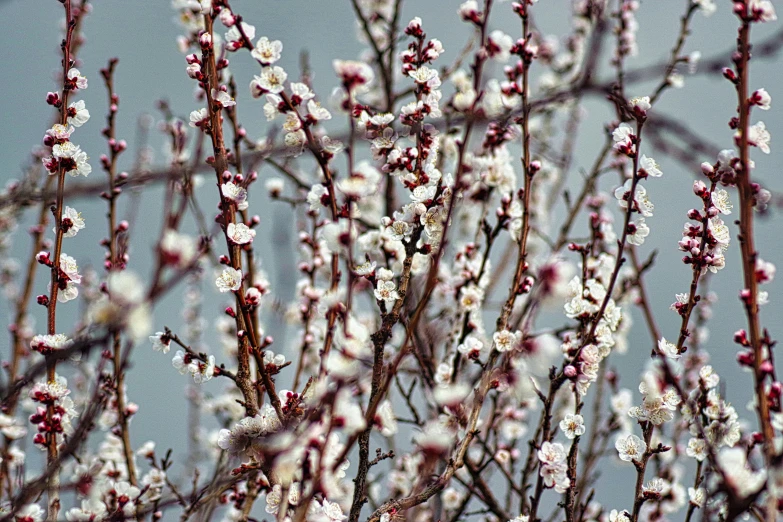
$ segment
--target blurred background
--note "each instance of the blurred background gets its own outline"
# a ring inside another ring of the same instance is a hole
[[[92,119],[74,133],[74,139],[92,158],[93,171],[88,182],[106,179],[97,158],[107,150],[102,134],[108,99],[98,71],[113,57],[119,58],[114,85],[120,99],[116,136],[128,141],[129,151],[120,157],[120,170],[130,169],[139,146],[138,119],[159,122],[158,101],[166,99],[173,113],[187,121],[189,112],[202,106],[194,100],[194,83],[185,73],[186,63],[175,42],[180,31],[169,2],[105,0],[92,4],[92,13],[84,20],[85,47],[79,52],[81,72],[89,78],[89,88],[81,93]],[[40,145],[53,115],[45,101],[47,91],[56,90],[54,79],[59,63],[63,6],[55,0],[0,0],[2,67],[6,78],[0,91],[0,182],[18,179],[29,162],[31,148]],[[332,59],[356,59],[363,49],[349,0],[312,1],[308,0],[233,0],[232,7],[261,35],[284,42],[282,64],[292,80],[298,76],[300,53],[308,53],[315,93],[325,102],[335,84]],[[692,274],[682,262],[677,246],[688,209],[700,203],[690,190],[700,162],[717,160],[695,153],[687,166],[649,148],[649,141],[641,150],[659,161],[664,177],[645,183],[657,211],[647,222],[652,232],[640,250],[642,259],[657,249],[656,267],[645,278],[662,333],[668,338],[677,338],[680,317],[668,310],[676,292],[686,292]],[[192,379],[179,375],[170,365],[170,356],[154,352],[146,342],[135,347],[127,380],[130,400],[140,405],[130,430],[135,448],[150,439],[180,455],[186,450],[187,431],[186,391]],[[723,380],[726,396],[751,423],[755,417],[745,409],[752,378],[737,367],[732,333],[747,323],[738,299],[742,276],[735,226],[727,219],[733,236],[726,269],[711,279],[710,287],[721,299],[714,305],[707,348]],[[698,136],[720,148],[732,148],[732,132],[726,124],[737,108],[734,88],[715,71],[687,75],[683,89],[668,89],[652,113],[677,118]],[[252,194],[250,211],[262,217],[255,244],[276,297],[288,303],[298,276],[295,267],[296,230],[287,205],[269,201],[260,185]],[[772,136],[770,156],[753,149],[754,178],[775,193],[783,190],[778,149],[783,128],[779,102],[783,99],[783,68],[776,54],[752,62],[751,90],[765,87],[774,100],[770,112],[755,111],[753,121],[763,119]],[[639,55],[626,60],[628,70],[667,61],[687,2],[675,0],[642,1],[637,15]],[[458,2],[442,0],[407,0],[404,5],[403,22],[419,15],[428,36],[440,39],[446,51],[437,65],[450,64],[472,35],[472,29],[458,19]],[[699,50],[705,59],[723,55],[727,66],[738,26],[728,0],[718,0],[718,11],[709,18],[697,12],[683,54]],[[150,273],[154,243],[159,233],[163,191],[158,187],[144,189],[131,230],[130,269],[143,276]],[[615,117],[611,105],[599,96],[587,97],[570,181],[577,189],[581,173],[588,170],[603,141],[603,126]],[[65,245],[65,252],[75,257],[82,268],[103,260],[104,249],[98,244],[105,234],[105,202],[97,197],[66,202],[81,211],[88,227]],[[255,140],[263,136],[267,127],[262,100],[251,99],[247,86],[259,67],[247,52],[230,55],[231,69],[240,88],[238,103],[241,122]],[[638,309],[632,311],[634,322],[628,353],[611,358],[619,370],[622,385],[636,391],[638,376],[648,360],[651,342]],[[570,29],[570,1],[540,0],[533,9],[535,25],[543,35],[564,36]],[[757,244],[762,258],[778,263],[783,257],[783,234],[777,208],[757,222]],[[633,467],[606,463],[603,472],[607,487],[599,500],[624,499],[619,507],[630,505]],[[183,285],[156,304],[154,331],[166,325],[176,331],[182,326]],[[763,325],[779,338],[783,321],[783,297],[780,278],[767,287],[771,302],[762,309]],[[496,4],[489,28],[503,30],[515,39],[521,37],[518,18],[512,14],[509,2]],[[12,245],[12,256],[22,262],[29,255],[30,241],[26,231],[37,211],[29,208]],[[148,140],[154,166],[165,167],[165,137],[153,123]],[[206,317],[219,317],[227,299],[213,292],[208,272],[203,307]],[[279,317],[269,315],[264,319],[265,332],[276,337],[275,351],[282,351],[289,333]],[[218,202],[211,175],[199,190],[199,199],[209,214]],[[651,81],[627,85],[628,96],[649,95],[662,76],[658,75]],[[204,350],[222,354],[212,324],[205,325]],[[75,319],[78,305],[58,306],[61,329]],[[775,23],[754,26],[753,41],[760,41],[780,29]],[[10,324],[13,309],[6,300],[0,300],[1,324]],[[46,292],[48,272],[39,269],[34,295]],[[614,73],[605,54],[598,79],[612,80]],[[201,389],[206,394],[219,394],[224,384],[215,378]],[[33,304],[31,308],[42,333],[45,325],[44,309]],[[9,335],[0,337],[0,359],[9,359]],[[605,176],[603,190],[614,190],[615,176]],[[120,199],[120,216],[128,216],[127,196]],[[333,128],[339,128],[346,121],[334,110]],[[498,65],[490,65],[492,78],[503,74]],[[259,172],[262,180],[275,174],[266,167]],[[67,184],[84,183],[69,177]],[[204,427],[215,427],[205,418]]]

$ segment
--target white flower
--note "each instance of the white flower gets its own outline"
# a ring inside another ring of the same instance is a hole
[[[80,127],[89,120],[90,116],[89,112],[86,108],[84,100],[79,100],[70,104],[67,111],[67,124],[76,127]]]
[[[484,299],[484,292],[478,285],[470,284],[461,288],[459,302],[460,308],[465,311],[475,311],[479,310]]]
[[[167,229],[162,238],[159,246],[163,259],[166,264],[176,266],[180,268],[185,268],[197,257],[198,253],[196,241],[191,237],[180,233],[172,229]]]
[[[626,239],[630,244],[638,246],[643,244],[650,231],[649,227],[646,224],[644,218],[639,218],[637,222],[629,222],[629,231]]]
[[[241,270],[238,270],[231,267],[226,267],[216,280],[216,285],[221,293],[225,293],[239,290],[241,287],[243,274]]]
[[[631,522],[631,517],[626,510],[617,512],[619,511],[612,509],[609,515],[609,522]]]
[[[493,30],[488,37],[488,45],[490,56],[495,60],[499,62],[506,62],[510,56],[510,51],[514,44],[512,37],[499,30]]]
[[[747,138],[750,145],[758,147],[763,153],[768,154],[770,153],[770,149],[769,144],[771,137],[770,133],[766,129],[765,125],[763,121],[759,121],[758,123],[748,128],[748,133]]]
[[[165,332],[156,332],[156,335],[149,336],[149,340],[152,342],[152,346],[155,351],[159,351],[165,354],[169,352],[170,348],[171,338],[166,335]]]
[[[777,18],[773,3],[769,0],[749,0],[748,5],[748,13],[761,22],[775,21]]]
[[[560,464],[565,462],[567,455],[565,450],[562,444],[558,443],[544,442],[541,447],[537,452],[537,455],[540,462],[546,465]]]
[[[374,79],[374,73],[371,67],[367,64],[361,61],[339,60],[333,60],[332,64],[336,74],[340,77],[343,84],[350,90],[358,86],[363,88]]]
[[[633,199],[636,203],[634,207],[645,217],[651,217],[653,214],[654,206],[647,197],[646,189],[639,183],[637,183],[635,189],[634,197]],[[627,179],[623,186],[617,188],[614,193],[615,197],[619,202],[619,205],[623,208],[628,208],[628,202],[631,198],[632,179]]]
[[[391,401],[386,400],[381,403],[376,412],[375,422],[380,425],[380,432],[385,437],[393,436],[398,430],[398,425],[396,417],[393,411]]]
[[[640,438],[633,434],[631,434],[625,437],[620,437],[616,440],[615,445],[621,460],[630,462],[631,461],[641,461],[642,458],[647,449],[646,443]]]
[[[709,17],[717,10],[717,6],[714,4],[714,0],[694,0],[694,4],[697,5],[705,17]]]
[[[209,120],[209,116],[207,108],[202,108],[197,110],[192,111],[189,116],[189,126],[193,128],[198,128],[204,126]]]
[[[247,195],[247,190],[241,186],[230,181],[221,185],[221,192],[223,196],[236,204],[238,210],[245,210],[248,208]]]
[[[228,32],[225,34],[225,38],[227,45],[227,50],[234,51],[244,46],[244,40],[242,36],[243,32],[245,36],[250,42],[254,38],[256,29],[253,25],[241,22],[242,33],[239,29],[236,24],[230,28]]]
[[[62,217],[63,228],[67,228],[63,235],[65,237],[75,237],[79,231],[85,228],[85,221],[77,211],[71,207],[65,206]],[[54,230],[56,234],[56,228]]]
[[[185,361],[186,359],[186,355],[184,351],[178,350],[175,355],[172,359],[172,365],[182,376],[188,372],[188,365]]]
[[[559,424],[560,429],[568,439],[573,439],[585,433],[584,419],[582,415],[574,414],[566,414],[563,420]]]
[[[234,244],[247,244],[252,242],[257,232],[246,225],[242,223],[237,224],[233,223],[229,223],[227,230],[227,236]]]
[[[699,508],[703,508],[705,504],[706,498],[706,490],[703,488],[698,488],[698,489],[689,486],[688,490],[689,502],[695,506]]]
[[[649,176],[656,177],[662,177],[662,172],[660,167],[654,159],[650,158],[643,154],[639,162],[640,168],[644,170]]]
[[[14,440],[19,439],[27,435],[27,429],[22,425],[20,421],[8,415],[0,413],[0,432],[9,439]]]
[[[65,516],[66,520],[70,522],[88,522],[105,520],[107,509],[105,503],[98,498],[92,498],[90,499],[82,500],[80,508],[75,507],[68,510]]]
[[[379,280],[374,294],[377,300],[385,302],[388,306],[394,305],[399,296],[396,290],[396,284],[392,281]]]
[[[236,105],[235,100],[225,91],[212,89],[211,93],[213,101],[225,108],[230,107]]]
[[[79,70],[75,68],[70,68],[67,73],[67,77],[77,88],[73,90],[86,89],[88,86],[88,82],[87,78],[82,75]]]
[[[733,207],[729,198],[729,193],[723,189],[719,189],[712,192],[711,197],[712,204],[723,214],[726,215],[730,214]]]
[[[328,500],[324,499],[321,507],[323,515],[325,515],[326,519],[324,522],[339,522],[348,518],[343,512],[339,504],[335,502],[331,502]]]
[[[60,160],[60,165],[63,166],[67,173],[73,177],[80,176],[88,176],[91,172],[91,166],[86,162],[90,159],[85,152],[81,150],[79,146],[69,141],[56,144],[52,147],[52,155]]]
[[[745,449],[738,447],[722,448],[718,454],[717,460],[724,473],[727,484],[741,497],[746,497],[760,490],[766,481],[767,475],[765,470],[754,471],[748,466]]]
[[[644,96],[642,97],[636,97],[631,99],[628,104],[631,109],[637,109],[643,112],[648,111],[651,107],[650,100],[650,96]]]
[[[307,107],[310,118],[311,117],[317,121],[328,120],[332,117],[331,113],[319,103],[313,100],[308,100]]]
[[[460,507],[463,500],[463,497],[458,490],[452,487],[449,487],[442,492],[441,497],[442,502],[444,510],[454,510]]]
[[[629,152],[633,152],[635,148],[631,138],[635,135],[632,127],[623,121],[612,133],[613,141],[615,142],[614,147],[617,150],[625,153]]]
[[[78,272],[78,267],[74,258],[63,253],[60,256],[60,271],[61,269],[59,291],[57,297],[58,301],[63,303],[75,299],[78,295],[78,289],[76,285],[81,284],[81,276]]]
[[[493,338],[495,349],[500,352],[506,352],[515,348],[521,340],[523,334],[519,331],[513,332],[513,333],[507,330],[504,330],[493,333]]]
[[[751,97],[751,99],[758,108],[762,110],[769,110],[771,107],[771,97],[767,91],[763,88],[762,88],[755,91]]]
[[[681,354],[678,350],[677,346],[673,342],[668,341],[664,338],[661,338],[658,342],[658,348],[661,353],[670,358],[675,360],[680,358]]]
[[[49,353],[53,351],[65,349],[71,346],[72,342],[65,334],[55,334],[53,335],[35,335],[30,342],[31,349],[43,354]]]
[[[689,438],[688,444],[686,450],[686,455],[690,457],[695,459],[700,462],[704,460],[707,456],[707,447],[705,439],[695,438]]]
[[[255,48],[251,51],[251,55],[263,65],[270,65],[278,61],[281,56],[283,46],[281,41],[277,40],[271,41],[266,37],[261,37],[257,42]]]
[[[36,504],[29,504],[24,506],[16,512],[15,517],[12,519],[18,522],[42,522],[46,514],[42,508]]]
[[[464,355],[469,358],[478,358],[481,354],[484,348],[483,342],[479,339],[469,334],[465,339],[463,343],[458,346],[458,351]]]
[[[214,355],[209,355],[207,362],[194,359],[191,361],[188,367],[188,371],[191,373],[196,384],[201,384],[212,379],[214,375],[215,367],[215,359]]]
[[[408,76],[412,78],[416,83],[421,84],[427,84],[438,77],[438,71],[425,66],[423,66],[409,72]]]
[[[720,378],[711,365],[704,365],[699,371],[699,377],[706,389],[711,389],[717,387],[720,381]]]
[[[46,135],[60,141],[65,141],[69,140],[71,135],[75,131],[74,127],[70,126],[65,126],[58,123],[52,126],[51,128],[46,131]]]
[[[267,92],[275,94],[281,93],[284,89],[284,84],[287,78],[287,74],[284,69],[278,66],[267,66],[262,69],[260,76],[257,74],[251,82],[251,92],[255,98]]]

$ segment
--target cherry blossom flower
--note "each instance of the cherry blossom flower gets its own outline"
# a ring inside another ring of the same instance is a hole
[[[458,351],[467,357],[471,359],[477,359],[481,355],[484,350],[484,343],[479,339],[473,336],[467,336],[464,342],[458,346]]]
[[[647,112],[651,107],[650,100],[650,96],[644,96],[642,97],[636,97],[629,100],[628,105],[631,110],[638,116],[645,117]]]
[[[71,135],[75,131],[74,127],[70,126],[65,126],[58,123],[51,126],[53,127],[46,131],[46,136],[58,141],[65,141],[69,140]]]
[[[236,23],[230,27],[229,31],[225,34],[226,48],[229,51],[236,51],[244,46],[244,39],[242,36],[242,32],[249,42],[250,42],[254,39],[256,30],[254,26],[241,21],[240,25],[242,30],[241,33]]]
[[[711,16],[717,9],[717,7],[714,3],[714,0],[694,0],[694,4],[698,6],[699,10],[702,12],[705,17]]]
[[[387,306],[392,306],[399,299],[399,295],[396,290],[396,284],[392,281],[387,281],[379,280],[376,288],[374,292],[375,297],[377,300],[385,302]]]
[[[256,231],[250,228],[246,225],[242,223],[237,224],[233,223],[229,223],[227,230],[227,237],[234,243],[242,245],[251,243],[256,235]]]
[[[313,100],[309,100],[307,103],[308,114],[313,120],[318,121],[329,120],[332,116],[330,112],[325,108],[318,103]]]
[[[662,176],[662,172],[658,164],[654,159],[650,158],[643,154],[640,160],[639,159],[640,170],[644,170],[647,175],[653,177],[658,177]]]
[[[284,69],[278,66],[267,66],[262,69],[261,74],[255,76],[250,85],[252,95],[256,98],[265,93],[280,94],[284,89],[284,84],[287,79],[287,74]]]
[[[374,80],[374,73],[371,67],[363,62],[355,61],[333,60],[333,68],[340,79],[344,87],[350,92],[359,87],[364,88]]]
[[[189,118],[190,119],[189,126],[195,128],[204,128],[209,122],[209,116],[207,108],[200,108],[202,109],[195,110],[190,113]]]
[[[226,267],[221,273],[216,280],[216,286],[221,293],[233,292],[237,291],[241,288],[243,275],[241,270],[238,270],[231,267]]]
[[[261,37],[256,43],[255,47],[251,52],[252,56],[263,65],[272,65],[280,59],[283,47],[282,43],[278,40],[271,41],[266,37]]]
[[[672,359],[679,359],[682,355],[678,350],[676,345],[668,341],[664,338],[661,338],[658,342],[658,348],[661,353],[666,356]]]
[[[739,447],[721,449],[717,456],[717,462],[723,471],[727,485],[733,489],[738,496],[745,497],[757,492],[763,485],[767,478],[767,474],[765,470],[754,471],[748,466],[745,450]]]
[[[539,473],[543,477],[546,487],[553,487],[557,492],[561,493],[565,492],[570,485],[570,480],[567,475],[566,452],[562,445],[558,443],[544,442],[541,446],[537,453],[538,458],[541,464]]]
[[[197,257],[198,253],[196,241],[191,237],[168,228],[164,233],[159,246],[162,257],[165,264],[175,266],[179,268],[185,268],[191,264]]]
[[[690,457],[695,459],[700,462],[704,460],[707,456],[707,445],[704,439],[693,437],[689,439],[686,450],[686,455]]]
[[[221,185],[221,192],[223,197],[235,203],[238,210],[245,210],[248,208],[247,195],[247,189],[230,181]]]
[[[75,237],[79,231],[85,228],[85,224],[84,220],[81,216],[81,214],[71,207],[65,206],[63,210],[62,219],[62,227],[64,230],[63,237]],[[56,227],[54,230],[56,235]]]
[[[774,278],[776,271],[776,266],[772,263],[757,257],[755,267],[755,277],[758,283],[762,284],[771,282]]]
[[[756,21],[763,22],[775,21],[777,18],[773,3],[769,0],[748,0],[748,12]]]
[[[561,430],[568,439],[573,439],[584,434],[585,432],[584,419],[582,415],[574,414],[566,414],[564,418],[560,421],[559,426]]]
[[[71,177],[81,176],[87,177],[91,172],[91,167],[88,162],[89,158],[85,152],[81,150],[79,146],[69,141],[65,142],[56,144],[52,148],[52,155],[60,161],[60,164]]]
[[[638,246],[643,244],[650,231],[649,227],[646,224],[644,218],[640,218],[635,222],[629,222],[627,239],[628,243]]]
[[[633,434],[628,434],[630,435],[618,437],[615,443],[615,448],[617,449],[620,459],[624,461],[641,461],[643,455],[647,450],[647,446],[645,442],[637,436]]]
[[[632,519],[630,514],[626,510],[620,511],[613,509],[609,514],[609,522],[631,522]]]
[[[171,339],[166,333],[162,332],[156,332],[156,334],[149,337],[153,350],[162,352],[164,354],[168,353],[170,349]]]
[[[730,214],[733,207],[729,198],[729,195],[727,191],[723,189],[719,189],[711,192],[711,199],[712,203],[722,214],[726,215]]]
[[[55,334],[53,335],[37,335],[33,337],[30,343],[31,349],[45,355],[54,351],[65,349],[72,345],[72,341],[64,334]]]
[[[194,359],[190,363],[188,366],[188,371],[192,374],[195,384],[202,384],[212,379],[214,375],[215,367],[215,359],[214,355],[209,355],[206,362]]]
[[[218,90],[213,89],[211,93],[213,101],[219,105],[224,108],[230,107],[236,105],[235,101],[226,91]]]
[[[613,131],[612,135],[614,143],[614,149],[624,154],[629,155],[635,154],[635,146],[634,141],[636,138],[633,128],[627,123],[623,122]]]
[[[522,332],[519,331],[513,332],[506,330],[501,330],[493,334],[493,340],[496,351],[505,352],[515,349],[521,341],[522,337]]]
[[[79,70],[75,68],[70,68],[67,73],[67,77],[71,86],[72,90],[86,89],[88,86],[88,82],[87,78],[82,75]]]
[[[487,50],[490,56],[495,60],[499,62],[507,62],[510,56],[510,51],[514,44],[513,40],[510,36],[499,30],[494,30],[488,35],[487,44]]]
[[[636,184],[633,200],[635,204],[634,208],[640,212],[645,217],[650,217],[653,215],[654,205],[648,200],[646,189],[639,183]],[[628,208],[628,202],[631,198],[632,180],[628,179],[623,186],[617,188],[614,193],[616,200],[617,198],[621,208]]]
[[[763,88],[757,90],[752,94],[750,98],[750,102],[757,107],[762,110],[769,110],[771,107],[771,97],[767,91]]]
[[[67,302],[74,299],[78,296],[78,289],[76,285],[81,283],[81,276],[78,272],[78,266],[74,258],[66,254],[62,253],[60,256],[60,268],[61,272],[59,284],[60,290],[57,297],[59,302]]]
[[[758,147],[764,154],[769,154],[771,150],[770,149],[769,144],[771,137],[770,133],[766,129],[764,122],[760,121],[758,123],[748,128],[748,133],[747,138],[750,145]]]
[[[78,100],[78,101],[70,103],[67,110],[67,124],[77,128],[80,127],[89,120],[90,114],[86,107],[84,100]]]
[[[6,437],[11,440],[17,440],[27,435],[27,428],[24,427],[18,419],[5,414],[0,413],[0,432]]]
[[[14,519],[18,522],[43,522],[43,521],[47,513],[37,504],[27,504],[20,508],[16,513]]]

